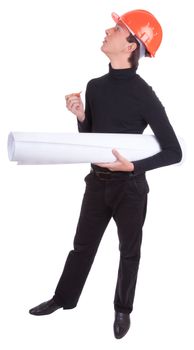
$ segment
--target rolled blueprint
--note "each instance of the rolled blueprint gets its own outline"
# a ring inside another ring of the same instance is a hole
[[[15,161],[19,164],[56,164],[79,163],[92,163],[111,162],[116,161],[111,149],[116,149],[126,158],[130,161],[140,160],[151,156],[161,151],[158,141],[154,135],[131,134],[95,133],[45,133],[11,132],[8,137],[8,154],[10,161]]]

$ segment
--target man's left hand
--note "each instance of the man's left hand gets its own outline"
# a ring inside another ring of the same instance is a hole
[[[115,149],[113,149],[112,152],[116,159],[114,162],[108,163],[102,163],[96,164],[97,166],[107,168],[111,171],[125,171],[132,172],[134,169],[134,164],[131,162],[130,162],[125,158]]]

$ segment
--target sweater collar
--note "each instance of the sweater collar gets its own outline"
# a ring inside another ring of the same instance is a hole
[[[135,68],[131,68],[117,69],[112,68],[111,64],[109,62],[109,75],[114,78],[119,79],[129,79],[133,77],[136,73],[136,69]]]

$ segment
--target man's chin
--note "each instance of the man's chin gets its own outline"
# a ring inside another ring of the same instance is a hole
[[[105,47],[104,46],[103,44],[101,47],[101,51],[107,56],[108,56],[109,58],[108,53]]]

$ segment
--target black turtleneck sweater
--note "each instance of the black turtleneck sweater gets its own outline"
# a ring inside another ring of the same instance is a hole
[[[123,69],[113,69],[109,64],[109,73],[101,77],[89,81],[86,91],[85,118],[84,122],[78,122],[78,128],[80,132],[109,133],[117,133],[142,134],[147,125],[150,126],[161,147],[161,152],[145,159],[133,162],[134,166],[134,174],[142,173],[149,170],[179,162],[182,158],[182,154],[180,146],[176,136],[167,116],[164,108],[160,101],[150,86],[137,74],[135,69],[131,68]]]

